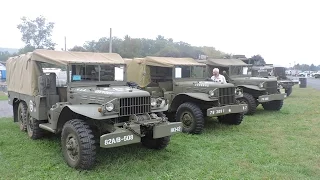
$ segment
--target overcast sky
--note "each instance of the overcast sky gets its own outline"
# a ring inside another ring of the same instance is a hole
[[[183,41],[198,46],[213,46],[224,52],[235,54],[243,54],[249,57],[255,54],[261,54],[268,63],[287,66],[294,63],[320,64],[318,53],[320,45],[320,1],[314,0],[222,0],[183,0],[126,0],[101,1],[95,0],[85,1],[77,0],[57,0],[53,1],[39,0],[3,0],[1,4],[0,19],[1,26],[0,31],[0,47],[20,48],[24,45],[21,40],[21,35],[17,27],[22,16],[33,18],[43,14],[49,21],[55,22],[53,33],[53,41],[57,43],[56,49],[64,48],[64,36],[67,36],[67,49],[77,45],[81,45],[88,40],[97,40],[101,37],[109,35],[109,28],[113,28],[113,35],[122,38],[127,34],[137,38],[154,38],[158,35],[162,35],[175,41]]]

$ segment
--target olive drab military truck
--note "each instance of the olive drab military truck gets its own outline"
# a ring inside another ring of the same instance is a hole
[[[21,131],[26,131],[31,139],[37,139],[43,137],[45,131],[61,135],[62,153],[68,165],[78,169],[89,169],[94,165],[97,145],[103,148],[111,148],[140,142],[149,149],[164,149],[170,141],[170,136],[182,130],[181,122],[170,123],[162,112],[168,109],[167,101],[160,97],[155,99],[151,98],[149,92],[133,88],[127,85],[126,80],[125,62],[118,54],[112,53],[71,52],[46,50],[35,50],[34,52],[8,59],[7,64],[8,101],[13,107],[14,121],[19,122]],[[45,74],[42,70],[43,64],[53,64],[66,68],[67,83],[58,87],[56,83],[56,75],[52,73]]]
[[[193,59],[189,58],[150,57],[145,58],[136,58],[128,62],[127,71],[128,81],[134,82],[142,89],[150,92],[151,96],[157,98],[165,98],[169,104],[169,108],[166,114],[168,115],[170,121],[181,121],[183,124],[183,132],[195,134],[201,133],[204,127],[204,117],[218,117],[219,121],[223,123],[238,125],[243,121],[243,113],[246,109],[247,105],[241,104],[235,99],[243,93],[232,84],[228,83],[223,84],[216,82],[211,82],[205,81],[205,65],[197,62]]]
[[[295,84],[299,84],[299,81],[295,80],[293,80],[287,77],[285,71],[285,67],[275,66],[274,66],[271,64],[267,64],[265,65],[258,66],[256,65],[252,66],[252,77],[264,77],[266,78],[273,77],[277,78],[278,83],[281,89],[284,89],[287,96],[290,96],[292,92],[292,88]]]
[[[240,98],[241,103],[244,103],[248,105],[247,112],[246,110],[245,114],[254,114],[258,105],[261,104],[265,110],[271,110],[278,111],[282,108],[283,104],[283,100],[286,98],[286,94],[280,92],[277,80],[278,79],[274,78],[252,77],[252,66],[245,63],[239,59],[210,59],[198,61],[207,64],[207,69],[208,75],[206,76],[211,76],[212,70],[214,68],[219,68],[225,77],[227,82],[235,84],[237,87],[242,89],[244,97]]]

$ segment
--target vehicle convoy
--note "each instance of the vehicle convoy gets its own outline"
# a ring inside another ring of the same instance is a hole
[[[286,97],[286,93],[281,93],[276,78],[252,77],[252,66],[245,63],[239,59],[210,59],[198,61],[207,64],[207,71],[210,76],[213,68],[219,68],[223,73],[227,81],[234,84],[243,91],[243,96],[244,97],[240,98],[241,103],[244,103],[248,105],[247,111],[244,113],[250,115],[254,114],[258,105],[261,104],[265,110],[270,110],[279,111],[283,105],[283,101]]]
[[[243,119],[243,113],[246,109],[247,105],[241,104],[237,101],[236,97],[242,97],[242,92],[232,84],[228,83],[223,84],[216,82],[210,82],[206,81],[205,72],[205,65],[197,62],[193,59],[189,58],[152,57],[146,57],[144,58],[136,58],[128,62],[127,71],[128,81],[134,82],[142,89],[150,92],[151,96],[157,98],[164,98],[168,100],[169,108],[166,114],[169,118],[169,121],[181,121],[183,124],[183,132],[187,133],[198,134],[202,132],[204,127],[204,117],[217,117],[221,123],[225,123],[239,125]]]
[[[286,75],[285,68],[283,67],[278,66],[274,66],[271,64],[265,64],[267,65],[255,66],[257,65],[252,66],[252,77],[262,77],[269,78],[269,77],[273,78],[273,77],[277,78],[278,83],[280,86],[280,88],[284,89],[287,96],[290,96],[292,92],[292,88],[295,84],[299,84],[299,81],[297,80],[293,80],[287,77]]]
[[[151,97],[149,92],[141,90],[128,86],[126,79],[125,62],[118,54],[112,53],[71,52],[46,50],[36,50],[30,53],[16,57],[8,58],[7,65],[8,101],[13,107],[14,121],[19,122],[21,131],[27,131],[28,136],[32,139],[38,139],[44,136],[45,131],[61,135],[62,152],[65,160],[69,166],[79,169],[90,169],[94,165],[97,146],[104,148],[111,148],[140,142],[149,149],[163,149],[169,144],[170,136],[183,130],[181,122],[171,123],[162,112],[169,109],[165,99],[160,97],[155,99]],[[67,68],[67,84],[57,87],[55,73],[44,74],[41,67],[45,64],[53,64]]]

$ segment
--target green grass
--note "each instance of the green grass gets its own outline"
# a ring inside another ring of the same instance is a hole
[[[2,92],[0,92],[0,100],[7,100],[8,98],[8,96]]]
[[[0,179],[131,179],[236,179],[319,179],[320,175],[320,110],[319,106],[320,90],[294,88],[292,95],[286,99],[283,109],[278,112],[268,112],[263,110],[261,105],[254,116],[246,116],[242,124],[237,126],[220,125],[215,119],[207,121],[204,133],[200,135],[193,135],[181,134],[173,136],[170,144],[165,150],[159,151],[144,149],[140,144],[111,149],[101,149],[98,154],[96,167],[90,171],[78,171],[68,167],[62,157],[59,138],[55,136],[50,136],[42,140],[33,141],[29,139],[25,133],[19,131],[18,125],[13,123],[11,118],[0,119]]]

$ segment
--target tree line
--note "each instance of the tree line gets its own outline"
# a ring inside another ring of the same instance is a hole
[[[201,47],[193,46],[185,42],[180,41],[175,43],[172,38],[166,38],[162,35],[158,35],[155,39],[137,38],[133,38],[127,35],[122,39],[117,37],[112,37],[112,52],[120,54],[124,58],[130,58],[151,56],[172,57],[189,57],[197,59],[199,56],[203,55],[216,58],[222,58],[230,55],[221,51],[217,50],[213,47],[209,47],[205,46]],[[71,51],[97,52],[109,52],[109,45],[110,39],[107,37],[103,37],[96,41],[94,40],[85,42],[82,46],[76,46],[68,50]]]
[[[215,58],[234,58],[235,56],[218,50],[213,47],[205,46],[193,46],[188,43],[181,41],[176,42],[171,38],[166,38],[159,34],[155,39],[139,38],[133,38],[127,35],[123,39],[116,37],[112,37],[112,52],[120,54],[124,58],[130,58],[151,56],[170,57],[190,57],[195,59],[208,57]],[[30,19],[25,17],[21,17],[21,23],[16,26],[21,31],[21,39],[26,45],[16,53],[0,52],[0,61],[6,61],[9,57],[30,52],[36,49],[50,49],[54,50],[56,43],[53,42],[51,38],[54,27],[54,22],[48,22],[46,18],[42,16],[40,16],[34,19]],[[93,52],[109,52],[109,37],[102,37],[97,40],[86,41],[82,46],[75,46],[67,50],[70,51]],[[294,69],[305,70],[309,70],[313,71],[320,70],[320,66],[311,65],[311,66],[305,64],[301,65],[297,64]],[[250,58],[250,64],[257,64],[261,65],[266,64],[265,60],[259,55],[255,55]]]

